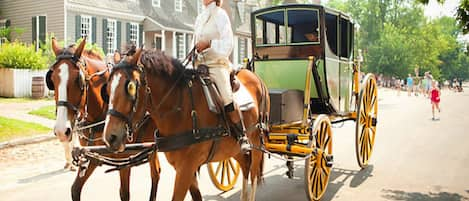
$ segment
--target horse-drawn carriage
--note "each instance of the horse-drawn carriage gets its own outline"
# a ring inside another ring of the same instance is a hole
[[[270,152],[281,154],[291,158],[295,156],[305,157],[305,189],[309,200],[319,200],[324,193],[327,186],[331,168],[333,164],[331,124],[352,120],[356,121],[356,151],[357,161],[360,167],[365,168],[372,153],[376,133],[377,115],[377,88],[374,76],[369,73],[360,83],[360,74],[359,61],[354,63],[353,58],[354,25],[350,17],[340,12],[317,5],[283,5],[254,11],[251,16],[254,61],[252,66],[255,73],[261,77],[270,90],[271,103],[270,122],[270,132],[266,137],[265,148]],[[287,163],[289,170],[293,168],[291,163]]]
[[[251,14],[252,52],[254,56],[248,67],[258,75],[266,84],[269,89],[270,99],[270,113],[269,130],[266,134],[262,150],[266,152],[286,156],[288,170],[287,175],[291,178],[293,174],[293,157],[305,157],[305,190],[309,200],[319,200],[325,192],[333,163],[331,124],[339,123],[349,120],[356,120],[356,141],[355,148],[358,165],[362,168],[366,167],[372,154],[376,131],[377,119],[377,88],[376,81],[373,75],[369,74],[361,81],[360,70],[360,61],[354,61],[353,43],[354,39],[354,24],[349,16],[340,12],[317,5],[281,5],[257,10]],[[216,170],[209,163],[209,173],[214,184],[221,190],[230,190],[236,180],[230,179],[230,174],[236,179],[237,173],[231,161],[222,161],[217,165],[222,168]]]
[[[377,88],[374,76],[370,74],[360,80],[360,62],[353,60],[354,25],[350,17],[340,12],[317,5],[283,5],[257,10],[251,14],[252,36],[252,52],[254,57],[238,75],[240,82],[249,88],[249,93],[253,96],[255,108],[244,112],[246,126],[253,148],[248,159],[240,153],[235,141],[226,134],[227,128],[219,123],[220,115],[209,111],[203,88],[205,83],[200,77],[199,72],[185,69],[180,63],[159,52],[136,53],[126,58],[112,69],[108,85],[100,95],[109,94],[110,107],[107,113],[103,136],[106,146],[86,147],[77,152],[75,158],[82,160],[98,160],[102,163],[116,166],[118,170],[148,161],[154,151],[164,151],[168,160],[176,170],[176,178],[173,200],[183,200],[188,189],[195,200],[201,200],[195,173],[201,164],[208,163],[210,176],[216,187],[224,191],[232,189],[241,169],[244,173],[242,200],[247,200],[246,183],[250,174],[252,183],[251,200],[255,199],[256,180],[262,177],[263,152],[287,157],[288,177],[293,175],[293,158],[305,158],[305,190],[309,200],[318,200],[323,196],[327,186],[333,163],[331,124],[352,120],[356,121],[356,155],[359,166],[365,168],[373,150],[377,121]],[[155,133],[155,143],[124,145],[133,135],[133,129],[138,127],[147,112],[157,127]],[[92,151],[102,152],[107,146],[113,153],[124,149],[145,149],[136,156],[125,159],[114,160],[97,156]]]

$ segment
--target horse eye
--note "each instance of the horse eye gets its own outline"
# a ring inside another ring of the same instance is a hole
[[[136,94],[136,86],[135,82],[131,81],[129,82],[128,83],[127,88],[127,92],[130,96],[134,97]]]

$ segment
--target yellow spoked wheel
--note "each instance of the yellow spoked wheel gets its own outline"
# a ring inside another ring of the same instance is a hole
[[[321,199],[325,192],[328,184],[332,166],[332,137],[331,124],[329,118],[325,115],[319,115],[317,119],[314,121],[312,135],[313,135],[313,139],[310,143],[311,148],[315,150],[310,157],[306,158],[305,165],[305,191],[309,200],[315,201]]]
[[[211,181],[212,181],[216,188],[222,191],[228,191],[232,189],[236,183],[238,177],[240,172],[240,166],[234,158],[233,158],[228,159],[223,161],[208,163],[207,166]]]
[[[376,131],[377,120],[378,104],[378,98],[377,94],[378,89],[374,75],[368,74],[364,79],[361,88],[357,109],[356,134],[356,154],[358,163],[361,168],[365,168],[367,165],[372,153],[375,139]]]

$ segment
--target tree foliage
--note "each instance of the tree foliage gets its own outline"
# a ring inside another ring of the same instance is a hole
[[[421,76],[426,70],[432,72],[433,76],[438,79],[442,78],[449,79],[455,76],[469,78],[467,58],[465,54],[465,45],[457,41],[457,37],[460,35],[461,31],[457,24],[456,19],[448,17],[443,17],[438,19],[432,20],[427,19],[423,13],[423,3],[410,0],[330,0],[327,6],[349,13],[354,19],[358,26],[355,42],[357,48],[363,49],[365,61],[363,69],[367,71],[403,78],[409,73],[413,73],[415,68],[418,68]]]

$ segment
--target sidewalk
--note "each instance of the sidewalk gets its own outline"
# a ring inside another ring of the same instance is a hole
[[[0,149],[21,145],[40,142],[48,140],[55,139],[55,137],[52,132],[55,122],[56,121],[34,115],[27,114],[31,111],[37,109],[41,107],[50,105],[54,105],[54,100],[38,100],[36,101],[25,102],[15,103],[0,103],[0,116],[8,118],[20,120],[35,123],[40,124],[46,127],[51,128],[51,132],[38,135],[32,137],[20,138],[0,143]]]

